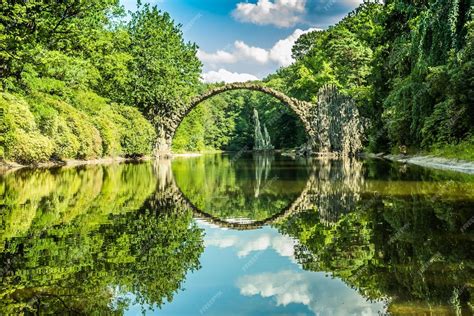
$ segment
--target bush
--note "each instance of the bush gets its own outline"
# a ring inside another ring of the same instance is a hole
[[[137,109],[132,107],[114,105],[113,108],[118,114],[122,116],[121,125],[122,128],[121,133],[121,145],[123,154],[128,157],[141,156],[152,153],[153,143],[156,137],[155,131],[151,124],[147,121]]]
[[[104,98],[91,91],[80,91],[74,95],[73,103],[76,108],[84,112],[88,113],[88,115],[92,117],[92,122],[99,132],[102,139],[102,156],[115,156],[123,154],[120,142],[121,136],[120,130],[121,128],[120,123],[123,118],[119,114],[115,113],[107,102],[107,99]]]
[[[33,115],[30,111],[28,106],[24,101],[6,93],[0,95],[0,107],[3,114],[1,123],[3,136],[0,140],[2,143],[2,155],[7,159],[28,164],[42,162],[49,160],[53,152],[54,145],[53,142],[39,132]]]
[[[474,136],[469,137],[471,138],[467,138],[467,139],[456,144],[456,143],[447,144],[443,143],[434,145],[429,152],[429,154],[446,158],[463,160],[470,161],[474,161]]]
[[[150,154],[155,137],[155,132],[152,126],[141,114],[137,109],[127,106],[109,105],[107,100],[91,92],[76,92],[71,103],[41,92],[32,92],[25,98],[5,93],[0,94],[0,159],[7,159],[26,164],[32,164],[53,159],[57,160],[74,159],[93,159],[106,156],[121,156],[132,157]]]
[[[99,132],[96,127],[92,124],[92,118],[86,114],[78,110],[69,104],[63,101],[45,94],[35,93],[30,99],[30,103],[40,103],[45,107],[49,107],[54,109],[66,124],[57,123],[56,129],[52,128],[52,133],[51,137],[55,139],[59,142],[58,146],[65,149],[62,153],[67,153],[67,156],[62,156],[60,151],[56,152],[61,159],[65,158],[86,159],[94,159],[102,156],[102,140]],[[69,156],[74,150],[75,152],[73,156]],[[77,142],[80,143],[78,147],[74,144]]]
[[[102,152],[104,156],[118,156],[122,155],[123,150],[121,144],[121,126],[117,123],[117,114],[112,111],[111,109],[107,108],[98,115],[93,118],[93,122],[96,127],[99,131],[102,139]],[[114,118],[112,121],[111,117]]]
[[[28,132],[18,129],[6,135],[6,146],[8,149],[7,157],[19,163],[30,164],[49,161],[54,149],[54,144],[51,140],[37,132]]]

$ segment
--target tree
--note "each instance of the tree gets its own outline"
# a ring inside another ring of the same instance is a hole
[[[131,42],[129,51],[133,59],[130,66],[130,75],[124,101],[131,103],[141,109],[150,119],[159,121],[162,117],[167,116],[183,107],[189,99],[196,92],[199,85],[199,77],[201,70],[201,63],[196,56],[197,45],[184,42],[179,27],[175,25],[168,13],[163,13],[156,8],[146,4],[133,13],[128,28]]]

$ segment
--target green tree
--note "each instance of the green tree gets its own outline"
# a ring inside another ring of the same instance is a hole
[[[152,119],[159,119],[164,116],[168,116],[175,111],[181,109],[197,90],[201,68],[201,63],[196,56],[197,45],[184,42],[181,30],[174,23],[168,13],[163,13],[156,8],[146,4],[132,14],[131,20],[128,25],[128,29],[130,36],[130,45],[129,52],[133,59],[130,66],[130,72],[127,90],[122,101],[131,103],[139,108]]]

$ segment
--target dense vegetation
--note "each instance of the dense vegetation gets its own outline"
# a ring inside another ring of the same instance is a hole
[[[323,31],[315,31],[302,35],[293,47],[295,63],[264,79],[264,83],[276,87],[291,96],[308,101],[316,101],[319,89],[327,84],[333,84],[357,101],[359,109],[367,124],[366,146],[371,152],[388,151],[433,151],[439,154],[474,159],[474,106],[474,25],[472,21],[473,8],[469,0],[431,0],[419,1],[391,0],[382,4],[378,1],[366,1],[337,24]],[[239,109],[247,107],[246,102],[232,111],[238,119],[231,119],[226,129],[218,129],[226,134],[221,139],[229,142],[230,146],[208,140],[198,135],[212,135],[206,123],[220,117],[219,108],[228,111],[221,98],[200,108],[198,118],[186,124],[196,129],[203,129],[204,133],[189,133],[189,137],[184,137],[188,128],[183,127],[175,146],[180,149],[201,149],[207,146],[222,149],[235,148],[234,144],[252,146],[250,137],[235,142],[235,134],[244,135],[252,132],[251,119]],[[277,148],[298,146],[301,142],[301,133],[297,118],[289,115],[268,125]],[[253,99],[249,107],[255,106],[263,113],[273,107],[266,97]],[[190,135],[200,140],[198,146],[189,141]],[[239,104],[237,95],[225,104]],[[204,108],[213,110],[206,113]]]
[[[474,97],[472,93],[474,89],[474,25],[472,21],[473,10],[470,1],[433,0],[416,2],[399,0],[385,1],[384,5],[367,1],[336,25],[324,31],[308,33],[302,36],[293,47],[293,54],[298,62],[278,72],[277,76],[285,81],[290,93],[301,98],[311,100],[322,85],[329,82],[338,86],[356,99],[363,115],[367,118],[370,129],[368,136],[368,148],[373,151],[387,151],[407,147],[417,150],[464,142],[471,142],[471,151],[466,151],[467,156],[472,155],[472,147],[474,127]]]
[[[136,156],[151,153],[155,137],[163,134],[160,123],[173,112],[182,109],[194,94],[208,88],[199,82],[201,64],[196,55],[197,45],[183,41],[179,25],[175,25],[170,16],[149,5],[141,5],[125,19],[125,12],[117,0],[96,0],[89,3],[72,2],[49,5],[40,1],[15,2],[4,1],[0,10],[0,57],[1,119],[0,158],[26,163],[72,158],[85,159],[115,155]],[[473,159],[474,85],[474,25],[472,21],[473,7],[469,0],[428,0],[418,1],[392,0],[388,1],[366,1],[335,25],[325,30],[306,33],[299,38],[292,50],[295,62],[264,79],[262,83],[299,99],[316,102],[318,90],[331,83],[355,100],[366,125],[365,146],[371,152],[428,151],[453,157]],[[217,96],[203,103],[184,120],[172,145],[175,151],[236,150],[253,148],[253,107],[258,109],[261,119],[267,126],[275,148],[293,148],[305,143],[306,136],[296,115],[279,102],[259,93],[236,91]],[[17,122],[19,113],[23,116],[22,122]],[[142,114],[151,124],[142,119]]]
[[[22,163],[35,163],[49,160],[80,159],[89,159],[107,156],[139,156],[151,153],[157,135],[151,122],[168,107],[176,107],[179,100],[193,93],[197,86],[201,64],[197,58],[195,45],[184,43],[181,32],[171,19],[169,15],[147,5],[142,6],[127,20],[118,0],[96,0],[86,2],[76,1],[51,4],[41,1],[3,1],[0,10],[0,159],[13,160]]]

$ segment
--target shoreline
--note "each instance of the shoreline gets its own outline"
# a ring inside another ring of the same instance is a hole
[[[359,156],[362,158],[383,159],[396,162],[441,170],[455,171],[467,174],[474,174],[474,162],[427,155],[405,155],[364,153]],[[154,156],[145,156],[139,158],[109,157],[87,160],[80,160],[70,159],[63,161],[53,161],[36,164],[24,165],[15,162],[7,161],[0,161],[0,173],[24,169],[43,169],[59,167],[73,167],[87,165],[110,164],[114,163],[135,162],[154,160]],[[183,157],[199,157],[206,153],[188,152],[190,153],[183,153],[173,154],[168,158]],[[284,152],[280,152],[281,155],[290,155],[295,153]]]
[[[445,158],[435,156],[425,155],[417,155],[413,156],[401,155],[381,155],[369,154],[368,157],[375,158],[381,158],[386,160],[408,164],[411,164],[423,167],[436,169],[443,170],[454,171],[469,174],[474,174],[474,162],[471,162],[462,160]]]
[[[60,167],[73,167],[87,165],[95,165],[104,164],[104,165],[116,163],[133,162],[148,161],[154,159],[151,155],[138,158],[112,157],[107,157],[95,159],[86,160],[82,160],[70,159],[63,161],[52,161],[35,164],[25,165],[14,162],[8,161],[0,161],[0,173],[14,171],[22,169],[46,169]]]

